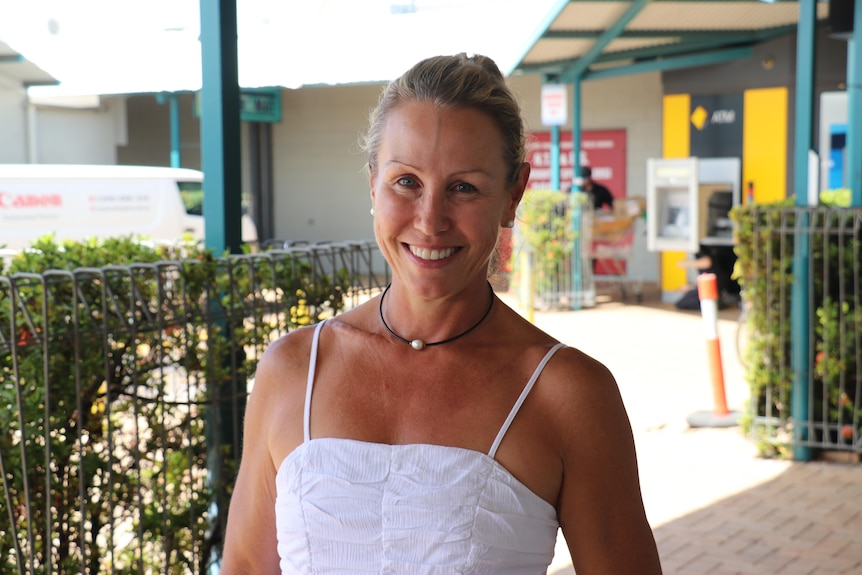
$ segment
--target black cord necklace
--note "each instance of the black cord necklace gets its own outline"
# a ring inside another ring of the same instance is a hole
[[[473,325],[465,331],[447,339],[435,342],[426,343],[419,339],[409,340],[399,335],[393,331],[385,321],[383,311],[383,302],[386,294],[391,284],[391,282],[383,292],[379,301],[379,314],[382,324],[389,333],[398,340],[410,346],[415,350],[419,351],[427,347],[445,344],[460,338],[466,335],[475,329],[487,318],[491,311],[495,298],[493,287],[488,283],[490,294],[490,302],[483,316]]]

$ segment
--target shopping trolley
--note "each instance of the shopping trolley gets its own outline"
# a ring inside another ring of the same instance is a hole
[[[635,200],[625,200],[623,206],[623,210],[618,210],[613,214],[604,215],[600,212],[593,212],[592,224],[588,227],[591,235],[584,245],[592,262],[593,279],[596,283],[603,281],[615,283],[619,288],[623,300],[627,299],[627,286],[633,286],[635,297],[638,302],[642,301],[642,282],[640,277],[632,278],[631,258],[635,234],[635,223],[642,211],[640,203]]]

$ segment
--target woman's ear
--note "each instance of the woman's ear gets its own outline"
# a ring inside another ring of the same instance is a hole
[[[510,219],[514,219],[518,206],[524,194],[531,170],[531,165],[527,162],[523,162],[519,169],[515,181],[510,188],[510,204],[507,213]]]

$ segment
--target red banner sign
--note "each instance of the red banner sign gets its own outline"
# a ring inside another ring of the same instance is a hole
[[[615,130],[587,130],[582,132],[580,165],[591,167],[593,179],[607,186],[615,198],[626,197],[626,132],[623,128]],[[533,132],[528,135],[527,152],[527,160],[531,163],[532,169],[527,188],[532,189],[550,189],[551,180],[550,163],[551,154],[550,145],[550,132]],[[570,131],[561,131],[560,140],[560,183],[563,190],[571,189],[573,177],[573,155],[572,136]]]

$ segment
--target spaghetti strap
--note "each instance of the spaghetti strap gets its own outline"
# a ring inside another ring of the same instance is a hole
[[[559,349],[567,346],[562,343],[558,343],[550,349],[539,363],[499,431],[488,453],[491,458],[495,458],[498,449],[502,441],[510,426],[547,363]]]
[[[314,331],[310,353],[309,362],[306,393],[303,416],[304,443],[310,441],[310,409],[313,385],[315,374],[318,349],[318,345],[321,329],[326,320],[317,324]]]

